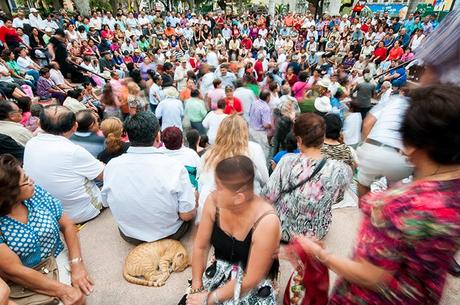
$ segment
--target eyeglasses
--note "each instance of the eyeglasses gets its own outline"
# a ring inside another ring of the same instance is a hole
[[[34,182],[30,177],[26,176],[24,176],[24,182],[20,183],[19,186],[20,187],[26,186],[30,186],[34,184]]]

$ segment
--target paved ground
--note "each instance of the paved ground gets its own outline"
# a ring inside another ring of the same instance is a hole
[[[90,273],[96,283],[95,290],[87,300],[87,305],[142,305],[146,304],[165,305],[176,305],[183,294],[188,280],[191,276],[191,268],[181,273],[172,275],[164,287],[158,288],[138,286],[126,282],[122,276],[122,267],[126,256],[132,247],[120,238],[111,214],[109,210],[105,210],[97,219],[87,224],[82,230],[80,235],[83,251],[83,255]],[[333,224],[326,241],[328,247],[332,252],[342,255],[349,255],[360,219],[360,214],[357,208],[346,208],[333,211]],[[460,305],[460,279],[449,278],[448,286],[446,290],[442,305]],[[280,286],[283,293],[286,282],[291,270],[290,265],[285,261],[281,261],[281,273]],[[192,232],[182,241],[189,251],[192,245]],[[331,274],[331,282],[335,279],[335,275]]]

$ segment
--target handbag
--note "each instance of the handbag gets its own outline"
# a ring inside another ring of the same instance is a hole
[[[13,283],[8,283],[9,287],[11,291],[9,296],[12,301],[19,305],[54,305],[60,302],[58,298],[38,293],[28,289],[23,286],[19,284]],[[55,258],[56,257],[52,256],[37,265],[33,269],[41,273],[51,280],[59,281],[59,275],[57,263]]]
[[[279,202],[283,195],[288,194],[292,192],[312,179],[315,175],[319,173],[326,163],[328,159],[322,159],[316,167],[310,176],[305,179],[294,185],[292,185],[285,189],[280,191],[280,192],[277,197],[273,202],[274,207],[275,206],[279,206]],[[290,233],[282,229],[282,242],[286,243],[290,241]]]
[[[286,287],[283,300],[283,305],[326,305],[328,302],[329,278],[328,268],[323,264],[304,251],[297,240],[294,240],[289,246],[291,251],[292,251],[297,255],[300,262],[291,276]]]

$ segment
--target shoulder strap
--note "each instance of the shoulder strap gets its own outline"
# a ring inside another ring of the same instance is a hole
[[[296,189],[303,185],[309,181],[318,173],[319,173],[324,166],[327,160],[326,158],[322,159],[316,167],[312,174],[307,178],[297,184],[286,189],[281,191],[279,195],[279,197],[284,194],[289,193],[290,193]]]
[[[256,231],[254,230],[258,227],[257,226],[262,219],[267,216],[273,214],[273,215],[277,215],[275,211],[271,210],[269,211],[267,211],[260,216],[255,222],[252,228],[252,231]]]

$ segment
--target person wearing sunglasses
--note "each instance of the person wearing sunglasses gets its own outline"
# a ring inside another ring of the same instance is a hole
[[[272,206],[265,200],[254,193],[255,166],[249,157],[241,155],[237,155],[222,160],[216,165],[215,174],[216,190],[207,198],[193,248],[191,293],[187,297],[186,305],[217,304],[232,304],[235,299],[237,303],[247,305],[251,304],[270,305],[277,304],[273,283],[277,276],[279,265],[276,255],[281,235],[280,222]],[[211,245],[215,254],[214,262],[206,268],[205,266]]]
[[[11,154],[0,155],[0,271],[3,279],[12,284],[23,286],[37,294],[47,295],[59,299],[65,304],[84,304],[84,294],[88,295],[93,290],[93,283],[87,272],[83,261],[77,232],[73,222],[63,211],[61,203],[44,189],[34,183],[32,179],[27,176],[17,160]],[[46,261],[55,258],[59,272],[59,280],[45,276],[43,272],[38,271],[36,267]],[[60,232],[64,235],[65,246],[61,239]]]

